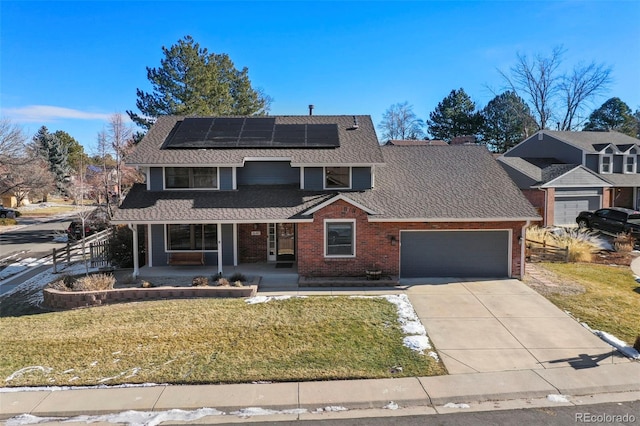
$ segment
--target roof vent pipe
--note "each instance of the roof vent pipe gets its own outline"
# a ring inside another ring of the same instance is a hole
[[[309,107],[309,116],[312,116],[313,114],[314,105],[312,104],[310,104]]]

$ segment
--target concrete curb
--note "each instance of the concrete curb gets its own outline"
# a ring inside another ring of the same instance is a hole
[[[193,410],[206,407],[228,412],[254,407],[275,410],[305,409],[309,411],[338,406],[349,410],[381,409],[393,402],[400,407],[422,407],[427,411],[428,405],[437,409],[448,403],[480,403],[491,401],[502,401],[543,399],[552,394],[579,396],[596,394],[630,392],[629,399],[634,401],[640,391],[640,362],[630,362],[577,370],[569,367],[540,370],[521,370],[413,378],[315,382],[186,386],[164,385],[142,387],[56,390],[42,390],[11,392],[0,392],[0,419],[6,419],[23,414],[45,417],[66,417],[117,413],[129,410],[158,412],[172,409]]]

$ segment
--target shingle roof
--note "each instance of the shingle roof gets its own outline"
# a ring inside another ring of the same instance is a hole
[[[555,131],[543,130],[544,133],[582,149],[589,153],[595,153],[599,151],[595,146],[599,145],[601,148],[603,145],[612,144],[618,146],[625,146],[627,150],[630,144],[640,144],[640,140],[618,132],[606,132],[578,131],[574,132],[570,131]]]
[[[460,145],[458,146],[425,146],[403,147],[385,146],[381,148],[387,165],[376,168],[376,185],[375,190],[347,195],[356,201],[377,211],[379,214],[371,219],[416,219],[435,220],[450,219],[454,220],[475,219],[517,219],[538,217],[537,213],[521,192],[484,146]]]
[[[144,222],[271,221],[311,218],[303,214],[308,210],[340,194],[376,212],[370,219],[376,220],[526,220],[538,217],[537,213],[506,173],[483,146],[387,146],[381,148],[386,165],[376,166],[376,185],[373,190],[336,192],[316,191],[303,191],[293,186],[255,186],[239,187],[237,191],[147,191],[142,184],[135,186],[115,214],[114,223]]]
[[[442,140],[390,140],[384,145],[407,146],[422,146],[427,145],[446,146],[450,144]]]
[[[128,165],[160,166],[165,165],[190,165],[199,164],[211,166],[230,165],[242,165],[244,157],[271,157],[290,158],[293,165],[300,164],[339,164],[366,165],[382,163],[383,161],[374,127],[370,116],[365,115],[307,116],[269,116],[276,119],[276,124],[338,124],[339,148],[322,148],[302,149],[298,148],[274,149],[160,149],[176,124],[186,117],[176,116],[161,116],[130,155],[125,160]],[[353,126],[356,119],[358,126]]]

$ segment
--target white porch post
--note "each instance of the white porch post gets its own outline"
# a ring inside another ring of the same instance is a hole
[[[238,246],[237,229],[238,231],[237,223],[233,223],[233,246],[234,254],[233,252],[234,262],[234,266],[238,266]]]
[[[223,273],[222,266],[223,253],[222,246],[222,227],[221,223],[217,223],[217,236],[218,242],[217,240],[218,256],[218,273],[221,274]]]
[[[138,234],[137,227],[132,224],[128,224],[128,227],[132,230],[133,236],[133,245],[132,249],[133,255],[133,262],[134,266],[132,274],[135,279],[139,274],[139,264],[138,241]]]

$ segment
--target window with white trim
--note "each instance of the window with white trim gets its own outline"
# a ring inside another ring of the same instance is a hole
[[[355,257],[355,220],[325,220],[325,257]]]
[[[170,189],[218,189],[218,171],[217,167],[165,167],[165,188]]]
[[[624,173],[629,174],[631,174],[636,173],[637,165],[636,159],[636,155],[625,155],[624,158]]]
[[[217,238],[217,224],[166,224],[166,247],[167,251],[215,251],[218,249]]]
[[[324,167],[324,189],[351,189],[351,167]]]
[[[611,155],[602,155],[600,158],[600,170],[599,172],[603,174],[608,174],[612,173],[613,160],[613,156]]]

